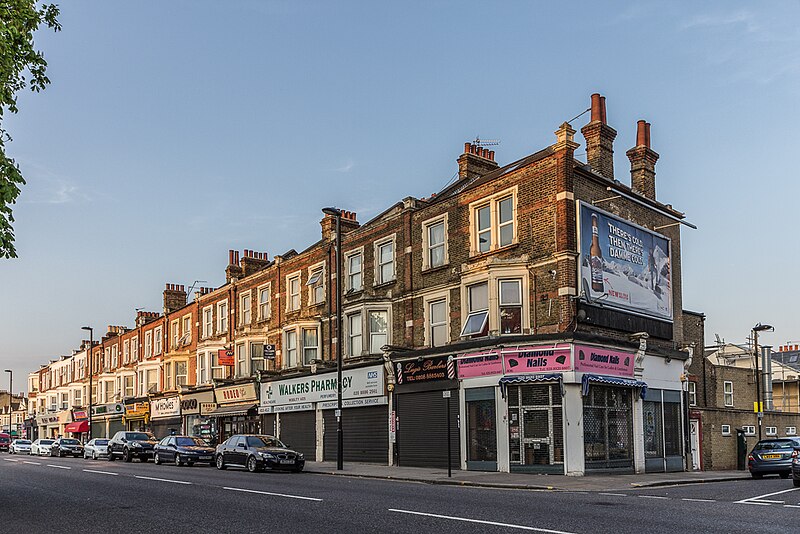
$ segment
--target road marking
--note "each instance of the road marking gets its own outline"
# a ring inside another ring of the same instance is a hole
[[[41,465],[41,463],[39,462],[27,461],[23,461],[23,463],[33,465]]]
[[[745,499],[739,501],[735,501],[736,504],[758,504],[767,505],[775,503],[776,504],[781,504],[785,501],[765,500],[764,498],[772,496],[786,493],[799,490],[800,488],[791,488],[791,489],[779,491]]]
[[[173,480],[153,477],[141,476],[136,475],[135,478],[140,479],[156,481],[166,482],[187,485],[192,485],[192,482]]]
[[[661,496],[643,495],[638,495],[638,497],[643,498],[654,499],[658,499],[667,500],[670,498],[668,497]]]
[[[118,473],[102,471],[97,470],[83,469],[83,471],[89,473],[102,474],[109,475],[118,476]]]
[[[5,461],[14,462],[18,462],[21,460],[9,458],[4,458]]]
[[[683,501],[696,502],[717,502],[716,500],[712,499],[706,499],[688,498],[684,498],[680,499]]]
[[[556,530],[533,527],[527,526],[483,520],[472,519],[452,516],[419,512],[415,511],[396,509],[389,509],[389,511],[408,514],[460,521],[474,523],[524,530],[549,533],[552,534],[575,534],[569,532]]]
[[[47,464],[48,467],[63,469],[71,469],[71,467],[58,465]]]
[[[602,492],[598,493],[601,495],[610,496],[628,496],[628,494],[616,493]]]
[[[793,508],[800,508],[800,506],[798,505],[784,505],[784,507]]]
[[[246,489],[230,487],[223,487],[223,489],[227,490],[251,493],[274,496],[306,500],[321,502],[323,499],[295,495],[278,493]]]

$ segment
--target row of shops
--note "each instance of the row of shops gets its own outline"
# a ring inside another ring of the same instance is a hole
[[[270,376],[260,384],[252,381],[168,396],[94,406],[92,421],[92,436],[110,436],[119,430],[150,430],[159,438],[174,433],[197,435],[215,444],[236,433],[270,433],[311,459],[326,461],[336,460],[338,419],[341,415],[345,461],[428,467],[491,471],[578,474],[600,470],[620,472],[669,471],[684,469],[685,406],[681,380],[683,360],[575,343],[551,344],[493,348],[477,352],[365,363],[344,369],[342,376],[343,401],[341,414],[337,411],[337,375],[334,369],[288,378]],[[85,413],[73,412],[41,416],[39,435],[89,435]]]

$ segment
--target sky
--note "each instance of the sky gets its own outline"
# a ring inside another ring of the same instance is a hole
[[[616,178],[631,183],[625,151],[634,145],[637,119],[652,123],[652,147],[661,155],[656,168],[657,198],[681,211],[699,229],[682,228],[683,308],[707,314],[706,338],[742,343],[758,321],[775,326],[759,340],[777,346],[800,338],[800,327],[792,313],[799,259],[795,207],[800,191],[795,162],[800,120],[800,3],[776,1],[767,10],[752,2],[476,2],[142,1],[134,3],[85,0],[61,4],[63,32],[39,31],[35,37],[48,62],[49,87],[44,92],[19,95],[20,114],[3,118],[13,140],[6,149],[18,162],[28,182],[15,208],[17,260],[0,260],[0,368],[14,370],[14,391],[24,390],[27,373],[78,346],[88,324],[101,334],[109,324],[133,326],[136,308],[161,311],[164,283],[222,285],[229,249],[267,251],[270,257],[293,248],[300,251],[320,238],[321,207],[333,205],[355,212],[363,223],[406,196],[428,197],[453,179],[465,141],[497,138],[496,158],[502,166],[553,144],[557,127],[585,110],[594,91],[607,96],[608,123],[619,132],[614,146]],[[589,120],[586,114],[571,124],[577,131]],[[583,145],[575,155],[585,160]]]

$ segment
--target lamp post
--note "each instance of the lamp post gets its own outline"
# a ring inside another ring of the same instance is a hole
[[[80,329],[89,331],[90,335],[90,345],[88,353],[89,379],[89,386],[88,395],[89,399],[88,420],[88,441],[91,441],[92,437],[92,422],[93,400],[92,390],[93,388],[93,328],[85,326]]]
[[[9,408],[8,412],[9,412],[8,426],[9,434],[11,433],[12,429],[12,417],[11,419],[12,411],[12,406],[13,384],[13,371],[7,368],[4,372],[9,373],[9,400],[8,404]]]
[[[758,434],[759,442],[762,438],[763,403],[761,395],[761,379],[759,371],[759,365],[758,361],[759,357],[758,344],[758,333],[764,331],[774,331],[774,328],[770,325],[762,324],[760,322],[752,328],[754,343],[755,369],[756,389],[757,397],[756,401],[758,425]]]
[[[336,320],[335,318],[337,340],[336,345],[337,373],[337,408],[336,412],[337,424],[337,470],[343,470],[343,440],[342,417],[342,344],[343,342],[341,329],[342,321],[341,305],[342,295],[342,276],[341,221],[342,211],[337,208],[329,207],[321,209],[324,214],[335,217],[336,225],[336,256],[335,260],[336,264]]]

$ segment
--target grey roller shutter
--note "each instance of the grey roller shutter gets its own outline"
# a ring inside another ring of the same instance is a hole
[[[275,427],[276,419],[276,414],[263,414],[262,417],[262,433],[269,435],[276,435],[276,425]]]
[[[446,401],[441,390],[401,394],[396,395],[397,431],[397,456],[399,466],[447,468],[447,422]],[[458,399],[458,390],[451,390],[450,408],[451,422],[451,467],[457,470],[460,465],[458,417],[459,404]]]
[[[316,456],[316,419],[314,411],[297,412],[280,414],[280,440],[289,445],[291,449],[302,453],[309,459],[314,459]]]
[[[359,462],[388,464],[388,406],[384,405],[343,409],[343,430],[344,450],[343,459],[347,462]],[[329,461],[337,461],[337,423],[334,410],[325,410],[323,414],[324,424],[324,460]]]

